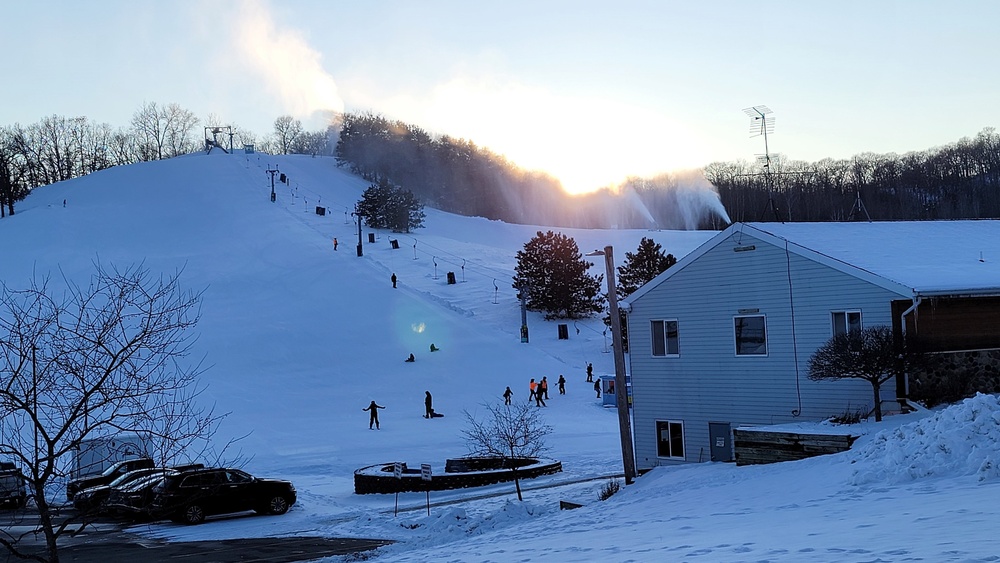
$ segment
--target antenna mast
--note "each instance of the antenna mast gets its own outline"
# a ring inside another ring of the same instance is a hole
[[[763,155],[757,155],[758,160],[762,165],[766,188],[768,192],[768,204],[761,214],[761,221],[768,208],[773,214],[775,220],[781,222],[773,196],[774,179],[770,166],[771,162],[769,152],[767,135],[774,132],[774,121],[773,112],[766,105],[758,105],[742,110],[751,118],[750,137],[763,136],[764,140],[765,151]]]

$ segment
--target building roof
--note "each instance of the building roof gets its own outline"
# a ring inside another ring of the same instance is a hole
[[[1000,295],[1000,220],[965,220],[958,221],[859,222],[841,223],[820,222],[800,223],[736,223],[717,235],[645,286],[631,295],[626,301],[631,302],[712,248],[742,233],[782,247],[787,245],[789,252],[801,255],[907,296],[984,295]]]

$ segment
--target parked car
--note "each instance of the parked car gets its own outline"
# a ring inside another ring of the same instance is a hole
[[[242,470],[227,468],[214,468],[188,471],[166,476],[161,484],[156,487],[152,510],[155,515],[190,524],[202,523],[206,516],[252,510],[262,514],[284,514],[296,500],[296,490],[290,481],[255,478]]]
[[[21,508],[25,506],[27,501],[27,493],[25,485],[24,477],[20,471],[13,463],[7,462],[0,462],[0,506],[7,508]]]
[[[203,464],[190,464],[171,468],[155,467],[138,469],[125,473],[108,484],[100,485],[83,489],[76,492],[73,499],[74,507],[80,511],[87,511],[100,510],[109,498],[113,490],[124,486],[135,481],[154,475],[162,477],[169,471],[177,472],[190,469],[203,468]]]
[[[176,473],[168,470],[164,472],[148,475],[140,479],[112,489],[108,498],[105,503],[105,510],[113,516],[139,521],[151,518],[152,510],[152,503],[155,497],[155,488],[161,484],[168,473]]]
[[[109,484],[119,477],[134,470],[154,467],[153,460],[148,458],[133,458],[117,462],[110,466],[102,474],[72,480],[67,483],[66,490],[67,501],[73,501],[77,492],[89,488]]]

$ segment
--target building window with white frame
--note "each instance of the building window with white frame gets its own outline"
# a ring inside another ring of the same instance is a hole
[[[767,356],[766,328],[766,320],[764,315],[734,316],[735,348],[737,356]]]
[[[836,336],[857,330],[860,331],[862,327],[861,314],[861,310],[847,310],[845,311],[835,311],[831,312],[832,326],[832,336]]]
[[[656,420],[657,444],[657,456],[662,458],[679,459],[683,460],[685,458],[684,451],[684,438],[683,423],[676,421],[668,421]]]
[[[678,325],[677,320],[651,320],[652,353],[653,357],[679,356],[678,339]]]

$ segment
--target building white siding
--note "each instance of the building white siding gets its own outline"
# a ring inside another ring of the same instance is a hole
[[[681,421],[684,429],[684,462],[709,461],[709,422],[728,423],[732,426],[786,423],[799,420],[821,420],[849,410],[869,409],[874,405],[870,384],[859,380],[816,382],[808,380],[808,361],[812,353],[832,336],[831,311],[861,311],[863,326],[892,325],[890,303],[900,295],[743,233],[738,241],[729,236],[632,301],[628,322],[630,369],[633,384],[635,437],[637,464],[640,469],[681,461],[657,457],[656,420]],[[763,315],[766,319],[767,356],[736,356],[733,318],[742,314]],[[650,324],[651,320],[677,320],[679,354],[673,357],[653,357]],[[890,397],[895,385],[891,381],[884,386]],[[755,248],[736,253],[735,248]]]

